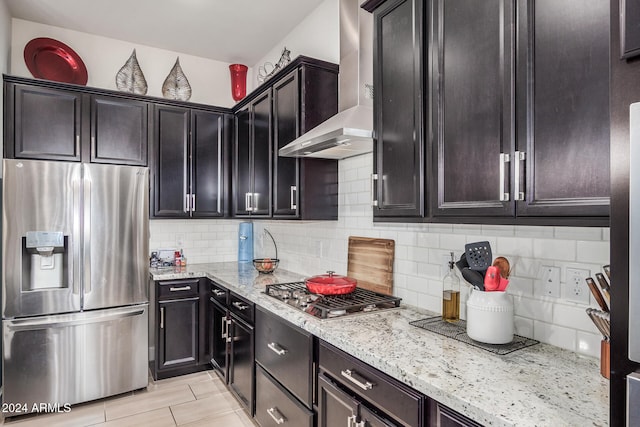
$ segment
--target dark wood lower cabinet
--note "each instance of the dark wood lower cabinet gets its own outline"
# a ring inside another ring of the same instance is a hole
[[[213,368],[225,383],[227,382],[228,372],[228,362],[227,349],[228,345],[227,336],[228,331],[227,314],[226,308],[215,301],[213,297],[210,297],[208,306],[209,308],[208,318],[209,326],[209,339],[211,359],[210,362]]]
[[[312,427],[314,424],[314,413],[303,405],[298,402],[290,393],[268,374],[258,363],[256,366],[256,398],[255,419],[261,427],[275,427],[279,425],[297,427]]]
[[[429,399],[429,426],[438,427],[481,427],[481,425],[472,420],[469,419],[432,399]]]
[[[251,325],[232,315],[229,322],[229,334],[230,338],[229,359],[229,371],[228,378],[230,388],[242,402],[252,416],[254,412],[254,329]]]

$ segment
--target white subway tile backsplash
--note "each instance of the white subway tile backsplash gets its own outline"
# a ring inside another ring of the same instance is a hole
[[[542,264],[560,267],[562,284],[566,285],[566,267],[589,269],[593,274],[609,261],[609,229],[529,226],[408,223],[374,223],[372,217],[370,182],[373,161],[372,154],[339,160],[339,219],[335,221],[292,221],[254,220],[255,255],[274,252],[269,239],[260,244],[259,235],[265,227],[272,233],[277,243],[280,267],[309,276],[332,270],[345,275],[347,267],[347,241],[349,236],[381,237],[395,240],[394,294],[403,299],[403,304],[414,305],[437,313],[441,312],[443,257],[454,250],[456,261],[463,253],[465,243],[486,240],[491,243],[493,254],[507,257],[512,266],[509,290],[514,299],[516,333],[591,356],[598,356],[600,339],[584,310],[587,306],[554,298],[534,296]],[[237,232],[239,223],[250,220],[220,219],[204,220],[150,220],[150,250],[176,247],[177,234],[183,239],[183,247],[189,263],[232,261],[237,260]],[[471,287],[461,278],[461,317],[465,318],[465,303]],[[317,255],[317,246],[321,245],[321,254]]]

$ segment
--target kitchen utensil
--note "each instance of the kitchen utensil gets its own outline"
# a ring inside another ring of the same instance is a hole
[[[490,244],[488,241],[483,241],[479,242],[471,243],[465,245],[465,254],[470,269],[476,271],[484,271],[491,265],[492,259],[492,254]]]
[[[328,271],[327,274],[319,275],[308,278],[305,282],[307,289],[314,294],[327,295],[339,295],[352,293],[355,289],[357,285],[357,281],[355,279],[345,276],[337,275],[332,271]]]
[[[363,237],[350,236],[348,242],[348,257],[347,276],[356,280],[359,288],[362,288],[387,295],[393,295],[393,270],[395,247],[395,240]]]
[[[602,267],[609,281],[609,284],[611,284],[611,280],[610,265],[606,265]]]
[[[504,257],[498,257],[494,260],[492,265],[498,267],[501,277],[508,279],[510,275],[511,269],[511,267],[509,261]]]
[[[484,276],[483,272],[476,271],[470,270],[465,253],[463,253],[460,258],[460,260],[455,263],[457,267],[461,273],[464,279],[476,289],[484,292]]]
[[[503,277],[500,277],[499,287],[498,287],[497,291],[503,292],[506,291],[507,288],[509,283],[509,280]]]
[[[610,295],[609,290],[610,288],[608,283],[604,277],[605,276],[601,273],[596,273],[596,277],[600,286],[602,290],[603,295],[607,298],[607,301],[610,301]]]
[[[596,327],[600,332],[604,338],[608,337],[607,336],[607,332],[603,325],[601,321],[593,312],[594,309],[590,308],[587,308],[586,311],[587,314],[590,318]]]
[[[485,291],[496,291],[500,286],[500,277],[501,279],[500,270],[495,266],[489,266],[485,275],[484,280],[484,287]]]
[[[33,39],[26,44],[24,50],[24,59],[27,67],[34,77],[54,81],[82,85],[86,85],[88,78],[86,66],[78,54],[66,44],[54,39],[41,37]]]
[[[594,278],[587,278],[586,281],[590,290],[596,301],[598,305],[603,311],[608,312],[609,310],[607,304],[604,299],[601,292],[593,279]]]

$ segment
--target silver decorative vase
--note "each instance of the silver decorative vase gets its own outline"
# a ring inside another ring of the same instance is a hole
[[[147,93],[148,86],[146,80],[136,57],[136,50],[134,49],[131,55],[124,65],[120,69],[116,75],[116,86],[120,91],[137,94],[144,95]]]
[[[172,69],[163,84],[162,89],[163,96],[168,99],[179,100],[186,101],[190,99],[192,91],[189,82],[180,65],[178,57]]]

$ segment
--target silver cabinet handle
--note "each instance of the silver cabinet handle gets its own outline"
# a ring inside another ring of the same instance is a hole
[[[347,427],[357,427],[357,417],[356,415],[352,415],[347,418]]]
[[[231,304],[239,310],[241,310],[241,311],[246,309],[250,307],[249,306],[238,301],[234,302]]]
[[[275,421],[277,425],[282,424],[286,421],[285,420],[281,413],[280,413],[276,407],[272,407],[272,408],[267,409],[267,412],[274,421]]]
[[[296,191],[297,191],[296,186],[291,186],[290,189],[290,209],[294,210],[298,208],[297,207],[295,199],[295,195]]]
[[[505,190],[505,182],[506,170],[507,166],[510,161],[510,156],[506,153],[500,153],[499,158],[499,201],[509,201],[509,192]]]
[[[190,199],[189,194],[185,194],[185,198],[184,203],[183,210],[185,213],[189,212],[190,206]]]
[[[378,207],[378,201],[376,198],[375,186],[376,182],[378,179],[378,175],[379,174],[375,173],[371,175],[371,186],[372,200],[372,204],[370,204],[374,207]]]
[[[161,307],[160,310],[160,328],[163,329],[164,329],[164,313],[165,307]]]
[[[213,293],[216,297],[220,297],[225,295],[225,292],[221,290],[217,289],[213,289],[212,291]]]
[[[273,342],[268,344],[268,348],[272,350],[275,353],[280,356],[284,356],[288,352],[287,350],[280,347],[277,343]]]
[[[245,193],[245,211],[249,211],[248,212],[252,211],[251,202],[251,193]]]
[[[252,207],[252,211],[258,211],[258,199],[259,193],[251,193]]]
[[[232,342],[232,338],[229,332],[229,327],[231,326],[232,322],[232,320],[231,319],[227,319],[226,322],[225,322],[227,326],[226,331],[226,339],[227,343],[231,343]]]
[[[514,175],[515,173],[514,182],[514,200],[520,201],[525,200],[525,195],[524,191],[521,191],[521,185],[520,172],[521,162],[525,160],[526,158],[525,152],[517,151],[515,153],[515,162]]]
[[[191,194],[191,205],[190,210],[193,212],[197,211],[196,210],[196,198],[195,194]]]
[[[191,290],[191,286],[185,286],[181,287],[170,287],[170,292],[185,291]]]
[[[221,338],[226,339],[228,338],[228,324],[226,318],[226,316],[222,316],[221,318],[222,322],[221,329],[222,329],[221,334]]]
[[[346,370],[341,371],[341,375],[357,386],[364,390],[368,390],[372,389],[375,384],[374,384],[367,380],[363,378],[364,382],[354,377],[354,375],[358,375],[356,373],[348,369]]]

